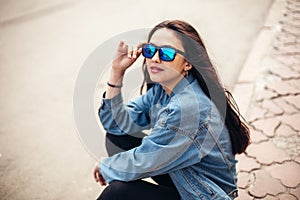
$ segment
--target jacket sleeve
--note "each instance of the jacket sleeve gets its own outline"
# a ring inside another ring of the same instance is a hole
[[[194,164],[200,162],[202,156],[193,142],[193,139],[187,130],[192,128],[190,127],[183,127],[179,126],[180,121],[178,111],[179,110],[169,110],[166,108],[166,115],[160,117],[149,136],[144,137],[141,145],[133,149],[115,155],[105,159],[99,164],[99,169],[105,179],[108,183],[114,180],[130,181],[162,174],[168,173]],[[193,127],[194,130],[198,127]]]
[[[117,135],[121,135],[139,132],[149,128],[150,119],[149,116],[149,111],[153,94],[152,87],[146,94],[139,97],[131,101],[127,105],[123,104],[123,99],[121,94],[118,95],[111,99],[107,99],[103,98],[101,107],[100,105],[98,114],[104,129],[108,132]]]

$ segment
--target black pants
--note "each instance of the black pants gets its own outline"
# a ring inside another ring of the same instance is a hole
[[[141,200],[139,199],[148,200],[179,200],[180,198],[179,194],[171,179],[168,174],[151,177],[157,184],[153,184],[146,181],[140,180],[132,181],[130,182],[114,181],[109,184],[98,198],[98,200]],[[146,136],[141,133],[134,136],[124,135],[126,136],[117,136],[107,133],[106,138],[106,148],[109,156],[113,155],[117,153],[131,149],[140,145],[143,136]]]

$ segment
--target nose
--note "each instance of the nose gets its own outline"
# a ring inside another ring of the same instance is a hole
[[[151,60],[152,60],[152,62],[160,63],[161,61],[159,57],[159,51],[157,51],[154,55]]]

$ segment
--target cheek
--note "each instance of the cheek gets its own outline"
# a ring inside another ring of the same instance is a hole
[[[184,65],[180,62],[176,62],[172,63],[171,63],[167,65],[166,65],[170,70],[178,72],[182,72],[184,69]]]

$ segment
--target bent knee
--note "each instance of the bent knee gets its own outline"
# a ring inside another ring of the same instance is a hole
[[[127,192],[131,190],[128,189],[128,184],[130,183],[119,181],[112,181],[104,190],[100,196],[97,200],[118,200],[123,198],[121,197],[123,197],[127,196]]]
[[[113,193],[122,194],[126,192],[127,190],[128,192],[128,184],[129,184],[128,182],[118,181],[113,181],[108,185],[110,186],[108,186]]]

